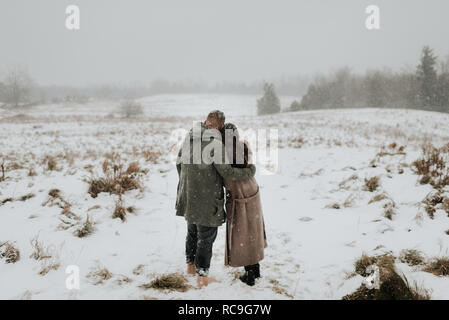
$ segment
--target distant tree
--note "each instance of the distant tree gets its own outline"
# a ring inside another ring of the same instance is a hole
[[[438,76],[437,93],[437,103],[438,109],[437,111],[449,112],[449,71],[448,73],[444,73]]]
[[[421,60],[419,65],[418,65],[416,74],[418,83],[418,102],[420,106],[428,108],[436,106],[438,98],[437,96],[438,78],[436,68],[437,57],[434,55],[433,51],[429,46],[425,46],[422,51]]]
[[[141,116],[143,113],[143,109],[141,104],[136,102],[133,100],[124,100],[120,105],[120,110],[119,110],[123,117],[128,118]]]
[[[368,72],[365,78],[366,101],[366,105],[369,107],[381,108],[386,107],[388,101],[387,100],[388,91],[386,87],[388,79],[379,71],[372,72]]]
[[[290,107],[290,111],[297,111],[302,110],[301,103],[296,100],[295,100],[291,103]]]
[[[4,91],[3,95],[6,103],[11,104],[16,107],[23,103],[28,101],[30,92],[32,88],[33,82],[27,71],[23,68],[19,67],[13,67],[7,74],[4,80]]]
[[[1,81],[0,83],[0,103],[4,101],[5,95],[5,86]]]
[[[257,110],[259,115],[279,113],[281,109],[280,102],[280,101],[276,94],[275,90],[274,85],[269,83],[265,83],[263,88],[264,92],[264,93],[263,97],[257,100]]]

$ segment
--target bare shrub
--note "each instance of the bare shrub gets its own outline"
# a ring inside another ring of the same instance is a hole
[[[372,192],[374,192],[379,186],[379,178],[378,176],[374,176],[374,177],[367,179],[365,179],[365,190]]]
[[[401,251],[399,258],[400,261],[407,264],[411,266],[415,266],[424,264],[425,263],[425,259],[423,255],[420,251],[412,249],[406,249]]]
[[[125,100],[120,104],[119,109],[119,111],[122,116],[126,118],[138,117],[139,116],[143,115],[143,108],[141,104],[136,102],[132,100]]]
[[[19,249],[15,247],[12,243],[7,241],[8,242],[0,243],[0,258],[5,259],[5,263],[15,263],[20,260],[20,253]]]
[[[139,286],[144,289],[149,289],[166,290],[184,292],[188,290],[191,286],[187,284],[187,280],[182,274],[172,273],[174,274],[169,274],[158,277],[150,283]]]
[[[425,268],[422,270],[431,273],[438,276],[449,276],[449,257],[438,257],[440,258],[435,258],[427,264]]]

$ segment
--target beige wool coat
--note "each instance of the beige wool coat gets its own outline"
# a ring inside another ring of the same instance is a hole
[[[225,180],[224,182],[226,189],[227,197],[226,201],[227,221],[226,235],[225,258],[225,265],[236,267],[253,265],[264,259],[264,249],[267,245],[263,215],[260,196],[259,187],[254,177],[249,179],[237,181]]]

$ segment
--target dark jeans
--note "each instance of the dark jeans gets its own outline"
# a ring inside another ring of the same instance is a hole
[[[212,251],[213,243],[216,239],[218,228],[216,227],[209,227],[187,223],[187,227],[186,248],[186,260],[187,264],[195,264],[197,274],[201,276],[207,276],[210,266],[212,255]]]

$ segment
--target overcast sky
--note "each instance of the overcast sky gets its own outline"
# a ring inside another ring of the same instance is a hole
[[[387,66],[396,69],[415,66],[423,45],[430,45],[440,57],[449,54],[449,0],[204,0],[0,0],[0,73],[12,65],[26,65],[34,78],[42,84],[78,85],[121,82],[128,83],[136,81],[145,84],[156,78],[175,80],[193,79],[212,82],[224,80],[239,81],[252,81],[288,75],[327,72],[346,65],[358,72],[371,68]],[[65,7],[70,4],[77,4],[81,11],[81,30],[71,32],[65,28]],[[380,6],[381,30],[370,31],[365,28],[365,7],[371,4]]]

